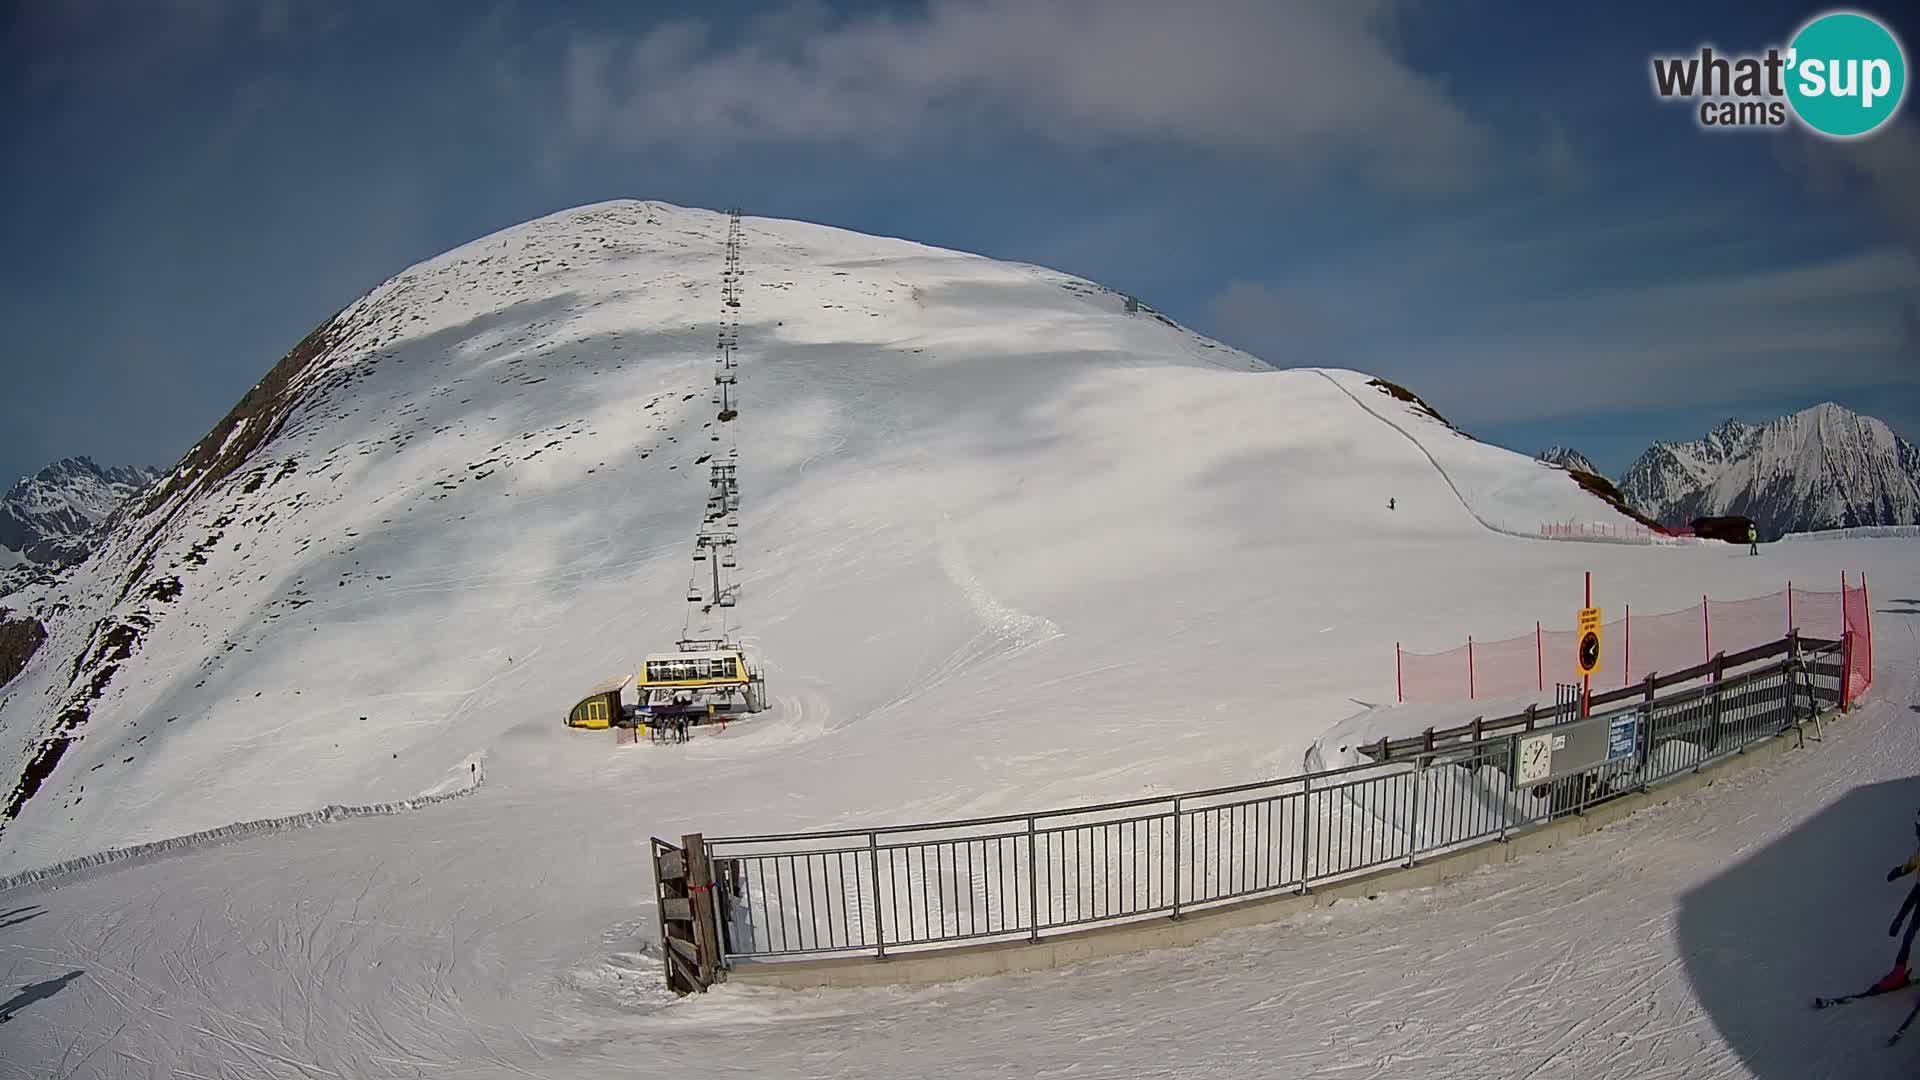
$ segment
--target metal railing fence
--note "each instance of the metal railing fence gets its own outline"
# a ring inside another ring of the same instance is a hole
[[[1320,885],[1496,840],[1667,781],[1805,723],[1842,700],[1842,644],[1798,639],[1799,652],[1759,668],[1593,713],[1593,718],[1632,719],[1631,753],[1544,784],[1515,787],[1518,747],[1534,731],[1511,731],[1326,772],[1160,797],[1033,813],[879,828],[707,839],[704,843],[716,877],[713,896],[727,960],[893,953],[1046,936],[1094,926],[1181,913]],[[1562,718],[1542,713],[1543,729]]]

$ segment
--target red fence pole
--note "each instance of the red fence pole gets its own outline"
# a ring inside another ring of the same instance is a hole
[[[1536,650],[1537,672],[1537,690],[1544,690],[1542,630],[1540,622],[1536,620]]]
[[[1871,687],[1873,679],[1873,638],[1870,601],[1870,597],[1866,575],[1863,570],[1862,577],[1863,611],[1865,618],[1866,682]]]
[[[1712,661],[1712,654],[1710,620],[1707,594],[1702,595],[1703,630],[1705,645],[1705,656],[1707,663]]]
[[[1400,703],[1404,703],[1404,693],[1403,670],[1400,642],[1396,642],[1395,648],[1396,656],[1396,686],[1397,698]]]
[[[1630,663],[1631,657],[1631,614],[1630,603],[1625,608],[1624,646],[1623,661],[1623,685],[1629,685],[1633,682]]]
[[[1795,625],[1793,615],[1793,607],[1792,586],[1790,578],[1787,583],[1787,595],[1788,633],[1791,634]]]
[[[1469,635],[1467,646],[1467,653],[1469,672],[1469,679],[1470,701],[1475,697],[1475,685],[1473,639]]]

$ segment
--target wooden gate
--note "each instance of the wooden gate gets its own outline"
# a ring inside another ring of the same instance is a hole
[[[667,985],[680,995],[703,992],[721,977],[720,945],[713,893],[713,879],[701,833],[683,836],[681,847],[653,837],[651,847]]]

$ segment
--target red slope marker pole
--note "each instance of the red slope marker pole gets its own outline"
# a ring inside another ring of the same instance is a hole
[[[1470,701],[1476,697],[1475,681],[1473,639],[1469,636],[1467,644],[1467,654],[1469,673],[1469,681]]]
[[[1707,595],[1703,593],[1702,602],[1703,624],[1703,631],[1705,646],[1705,660],[1710,663],[1712,659],[1710,620]]]
[[[1867,578],[1863,571],[1862,576],[1863,612],[1865,616],[1866,678],[1867,685],[1871,687],[1873,680],[1873,636],[1870,600]]]

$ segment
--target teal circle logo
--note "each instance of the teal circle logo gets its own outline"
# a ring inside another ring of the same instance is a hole
[[[1900,43],[1886,27],[1869,16],[1853,12],[1832,12],[1808,22],[1790,42],[1787,96],[1797,116],[1813,130],[1832,137],[1849,138],[1867,134],[1884,124],[1899,108],[1906,85],[1906,59]]]

